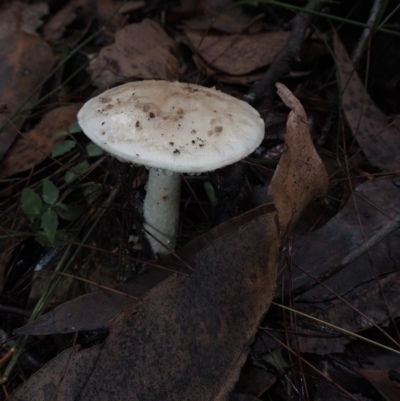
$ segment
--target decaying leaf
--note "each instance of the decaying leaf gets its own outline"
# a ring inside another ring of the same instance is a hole
[[[104,344],[87,350],[76,348],[65,351],[30,379],[31,384],[23,387],[13,396],[13,400],[37,400],[50,399],[64,371],[64,378],[58,389],[59,400],[87,399],[96,394],[101,394],[104,400],[129,399],[160,399],[167,393],[171,400],[205,400],[224,399],[235,383],[248,352],[247,346],[251,342],[261,318],[266,311],[273,294],[280,239],[273,212],[259,216],[232,233],[215,241],[196,255],[196,271],[190,276],[170,277],[118,316],[110,326],[110,335]],[[32,383],[37,388],[36,395],[32,396]]]
[[[353,66],[344,46],[339,39],[338,35],[334,35],[334,46],[338,69],[340,76],[341,89],[343,92],[343,109],[352,132],[369,162],[374,165],[384,170],[400,171],[400,159],[397,152],[400,148],[400,129],[395,125],[391,125],[383,113],[379,110],[370,97]]]
[[[0,83],[1,103],[6,105],[11,114],[30,94],[49,73],[53,64],[53,55],[49,46],[33,32],[41,23],[40,19],[47,11],[47,6],[41,3],[32,6],[17,1],[9,4],[0,9],[0,57],[2,61],[0,69]],[[17,135],[16,129],[11,127],[0,135],[0,161],[4,157]],[[0,114],[0,127],[6,122],[10,114]],[[38,97],[38,93],[25,105],[24,109],[29,108]],[[18,127],[22,125],[22,119],[14,124]]]
[[[8,177],[19,172],[27,170],[43,161],[51,152],[55,144],[64,138],[53,138],[53,135],[60,131],[68,129],[69,125],[76,121],[76,115],[79,110],[79,105],[72,105],[70,106],[64,106],[53,110],[46,114],[34,129],[19,136],[14,143],[5,157],[0,164],[0,179]]]
[[[149,19],[145,19],[141,23],[128,25],[116,33],[115,38],[115,43],[105,47],[101,50],[99,56],[89,65],[88,70],[92,77],[92,83],[100,88],[108,88],[118,82],[123,82],[128,78],[158,79],[169,80],[177,79],[179,74],[179,63],[176,57],[172,54],[176,46],[174,42],[157,23]]]
[[[326,175],[312,147],[305,147],[301,156],[310,162],[303,164],[303,171],[297,171],[299,167],[296,163],[290,164],[288,158],[290,151],[283,160],[285,175],[277,171],[284,182],[278,182],[284,188],[291,184],[295,168],[300,181],[304,180],[304,187],[296,183],[296,200],[292,203],[282,201],[277,188],[272,190],[276,204],[263,206],[239,218],[240,224],[228,222],[224,230],[217,226],[213,240],[191,256],[195,270],[191,275],[176,275],[168,278],[122,312],[110,324],[110,335],[103,344],[85,350],[75,347],[65,351],[35,374],[12,395],[14,401],[51,399],[55,393],[58,400],[85,400],[95,397],[102,400],[157,400],[165,398],[166,393],[170,400],[226,400],[236,381],[260,322],[271,302],[275,287],[276,269],[282,238],[288,227],[287,215],[292,225],[309,200],[326,188]],[[297,131],[292,127],[294,115],[299,108],[296,103],[289,120],[287,146],[292,146],[300,136],[308,135],[305,129]],[[319,188],[315,189],[306,177],[311,174]],[[294,103],[289,92],[281,85],[287,99]],[[188,249],[194,250],[200,244],[189,245]],[[206,242],[209,235],[201,240]]]
[[[77,17],[77,10],[81,9],[85,10],[87,14],[94,14],[96,17],[100,25],[108,22],[106,27],[108,31],[113,31],[123,23],[123,18],[120,14],[123,12],[131,11],[145,6],[144,2],[140,1],[125,2],[123,6],[118,9],[118,11],[110,21],[109,19],[113,14],[118,4],[112,0],[71,0],[50,19],[43,28],[43,35],[45,40],[52,41],[59,40],[63,35],[67,26],[73,22]]]
[[[63,35],[66,27],[75,20],[76,16],[75,11],[77,7],[81,7],[85,4],[87,0],[71,0],[49,20],[46,24],[43,29],[43,36],[45,40],[52,41],[60,39]]]
[[[400,373],[400,369],[384,369],[380,370],[374,369],[364,369],[357,367],[352,368],[358,373],[368,380],[379,392],[384,398],[384,399],[394,401],[399,399],[400,388],[400,384],[398,380]]]
[[[373,323],[385,326],[391,322],[389,311],[393,318],[400,316],[400,297],[398,289],[400,284],[400,274],[396,272],[379,279],[379,284],[375,281],[370,281],[356,288],[344,296],[345,302],[340,299],[336,299],[324,302],[309,304],[297,303],[296,309],[316,318],[352,332],[357,332],[368,327],[372,327]],[[338,331],[321,323],[316,324],[316,322],[298,317],[298,333],[301,334],[298,339],[298,344],[300,352],[307,352],[322,355],[344,352],[346,346],[352,339],[347,336],[338,336]]]
[[[301,240],[301,246],[293,257],[293,264],[307,270],[312,277],[318,277],[358,247],[399,213],[400,197],[400,190],[389,180],[383,179],[362,183],[354,191],[354,198],[349,200],[345,206],[326,224],[318,230],[308,235],[307,240]],[[345,294],[361,284],[374,280],[375,274],[379,276],[397,269],[395,261],[400,258],[400,250],[397,245],[398,239],[398,230],[373,247],[369,255],[365,254],[359,257],[346,268],[324,282],[333,291]],[[301,296],[302,301],[315,301],[326,298],[327,290],[319,285]],[[294,289],[309,281],[310,277],[297,269],[293,269],[291,281]]]
[[[184,13],[188,14],[196,12],[195,7],[201,10],[197,10],[197,16],[191,19],[180,21],[183,26],[190,29],[206,31],[210,29],[228,33],[244,33],[242,32],[256,33],[262,30],[263,26],[260,20],[249,15],[243,10],[243,6],[238,5],[229,8],[225,7],[224,2],[206,1],[192,3],[192,10],[190,10],[190,3],[182,2],[182,6],[174,8],[171,13]]]
[[[277,83],[278,93],[285,105],[291,109],[288,119],[287,126],[287,131],[285,139],[285,148],[270,185],[268,193],[272,196],[278,212],[281,231],[282,234],[291,229],[299,217],[305,206],[319,195],[326,192],[328,187],[328,177],[324,167],[314,147],[310,134],[306,114],[302,105],[284,85]]]
[[[268,32],[249,35],[240,34],[224,36],[216,34],[209,34],[205,35],[202,31],[186,30],[185,33],[193,50],[199,53],[204,60],[212,67],[222,72],[232,75],[243,75],[270,64],[285,45],[289,36],[289,32],[277,31],[279,32]]]

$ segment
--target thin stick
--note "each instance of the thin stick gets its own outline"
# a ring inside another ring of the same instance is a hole
[[[305,38],[306,29],[314,15],[307,11],[317,11],[321,9],[323,5],[322,2],[315,2],[311,1],[304,7],[304,11],[299,12],[293,20],[291,34],[285,46],[275,58],[262,79],[254,83],[248,94],[244,95],[243,100],[251,104],[255,103],[259,100],[263,100],[265,99],[268,105],[272,102],[272,99],[275,92],[275,83],[278,81],[290,72],[291,65],[294,60],[300,56],[301,46]]]

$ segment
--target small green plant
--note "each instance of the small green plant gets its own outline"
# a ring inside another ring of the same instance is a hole
[[[42,196],[38,195],[32,188],[26,188],[22,191],[21,202],[21,206],[24,213],[31,223],[31,229],[35,234],[36,240],[42,244],[51,246],[58,245],[67,239],[68,235],[63,230],[58,230],[59,224],[59,218],[69,221],[75,220],[83,211],[81,207],[77,206],[68,206],[61,201],[58,188],[48,179],[42,180]]]

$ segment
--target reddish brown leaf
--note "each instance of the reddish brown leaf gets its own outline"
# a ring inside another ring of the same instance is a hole
[[[0,179],[8,177],[16,173],[30,169],[44,160],[51,152],[55,144],[64,138],[53,139],[53,135],[58,132],[63,130],[67,130],[70,124],[76,121],[76,115],[80,107],[79,105],[72,105],[70,106],[64,106],[53,110],[46,114],[34,129],[26,133],[21,134],[14,143],[0,165]]]
[[[11,114],[17,108],[50,72],[53,62],[53,55],[48,45],[32,32],[35,28],[41,24],[40,18],[45,12],[42,5],[29,6],[25,3],[13,2],[0,10],[0,58],[2,62],[0,69],[0,82],[1,104],[6,104]],[[17,135],[16,130],[11,127],[0,135],[0,160],[4,157]],[[9,114],[0,114],[0,126],[6,122]],[[24,108],[30,107],[38,97],[37,93]],[[23,121],[19,120],[16,124],[18,128]]]
[[[283,235],[292,228],[307,204],[318,196],[326,192],[328,187],[328,177],[323,164],[314,147],[311,137],[304,108],[301,104],[287,88],[283,84],[277,83],[278,93],[282,100],[291,110],[288,117],[287,127],[287,131],[285,139],[285,148],[269,187],[269,192],[272,196],[278,211],[281,233]]]
[[[361,369],[363,368],[353,367],[354,370],[368,380],[388,401],[400,401],[400,383],[397,381],[392,379],[392,375],[397,375],[397,378],[400,374],[400,370],[389,369],[379,370]]]
[[[114,31],[123,24],[124,19],[120,13],[134,10],[143,7],[144,5],[143,1],[128,2],[123,5],[109,22],[108,20],[113,14],[118,4],[112,0],[98,0],[94,1],[90,0],[71,0],[49,20],[43,29],[43,35],[46,40],[51,41],[59,40],[63,35],[67,26],[73,22],[77,17],[77,9],[80,8],[86,9],[88,15],[94,14],[97,18],[99,24],[104,24],[108,21],[107,28],[108,31]]]
[[[281,31],[275,32],[262,33],[251,35],[232,35],[224,36],[216,34],[211,34],[205,35],[202,31],[186,30],[185,33],[190,42],[192,49],[200,54],[203,59],[211,66],[216,69],[231,75],[243,75],[270,64],[286,43],[290,33]]]
[[[75,20],[76,16],[75,9],[84,5],[88,0],[70,0],[64,7],[51,17],[51,18],[46,24],[43,29],[43,36],[45,40],[51,41],[58,40],[63,36],[65,29],[69,24]]]
[[[229,33],[242,33],[246,31],[253,33],[259,32],[262,28],[262,22],[245,13],[242,7],[238,6],[231,8],[224,8],[218,2],[212,1],[207,2],[204,1],[200,2],[196,2],[193,6],[201,9],[192,8],[191,12],[197,12],[199,15],[192,19],[181,21],[183,18],[179,18],[179,14],[174,18],[174,14],[167,16],[171,19],[178,19],[184,26],[193,30],[201,30],[205,31],[211,29]],[[172,10],[173,13],[185,12],[184,8],[185,4],[183,2],[183,5]],[[187,8],[186,13],[191,11]]]
[[[128,25],[116,33],[115,43],[102,49],[99,55],[90,65],[88,69],[92,77],[93,83],[101,88],[109,87],[113,85],[117,82],[122,82],[129,78],[158,79],[170,80],[177,79],[179,72],[179,65],[178,61],[172,52],[176,46],[174,42],[157,23],[149,19],[145,19],[141,23]]]
[[[91,398],[95,394],[102,394],[103,399],[158,400],[167,394],[171,400],[189,399],[202,401],[224,399],[235,383],[247,355],[247,344],[251,342],[261,318],[267,309],[273,295],[279,244],[279,238],[274,220],[275,212],[258,217],[246,224],[240,229],[212,243],[196,256],[196,271],[191,276],[170,277],[121,314],[112,322],[110,335],[104,344],[87,350],[67,350],[36,374],[13,396],[13,400],[41,400],[51,398],[64,371],[64,377],[58,389],[58,400],[74,400],[79,396],[83,399]],[[32,385],[37,388],[32,395]]]
[[[343,108],[345,115],[353,134],[361,147],[369,162],[385,170],[400,171],[400,159],[397,152],[400,148],[400,129],[394,125],[391,125],[385,116],[376,106],[368,94],[363,84],[357,74],[345,49],[338,36],[334,34],[334,44],[337,66],[340,76],[340,83],[343,94]]]
[[[263,205],[217,227],[192,241],[182,249],[176,252],[179,258],[172,255],[167,256],[160,264],[168,269],[150,269],[136,278],[134,282],[126,283],[119,285],[115,289],[123,294],[102,290],[83,295],[60,305],[31,323],[16,330],[15,334],[31,335],[43,335],[108,328],[110,320],[116,316],[133,301],[125,295],[138,298],[142,296],[152,288],[167,278],[174,272],[190,273],[187,267],[195,263],[194,256],[206,246],[221,237],[232,233],[251,220],[259,216],[274,210],[273,205]]]

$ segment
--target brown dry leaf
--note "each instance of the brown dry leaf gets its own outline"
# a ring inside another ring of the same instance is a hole
[[[400,189],[386,178],[362,183],[353,191],[354,199],[350,199],[343,208],[326,224],[318,230],[308,235],[307,239],[300,239],[301,246],[293,257],[293,263],[304,269],[313,277],[318,277],[362,244],[380,229],[390,222],[400,211]],[[371,249],[370,253],[362,255],[344,269],[325,281],[326,285],[334,291],[344,295],[363,283],[374,280],[375,274],[379,276],[390,273],[398,268],[394,262],[400,259],[400,249],[397,245],[399,229]],[[301,300],[315,302],[319,299],[325,299],[327,295],[327,290],[319,285],[301,296]],[[297,288],[310,280],[309,276],[294,268],[291,279],[293,289]]]
[[[344,113],[351,129],[361,148],[370,163],[384,170],[400,171],[400,159],[397,152],[400,148],[400,129],[394,125],[391,125],[385,116],[376,106],[368,94],[365,88],[353,66],[347,53],[337,34],[334,34],[334,46],[338,70],[340,75],[340,83],[343,94],[342,100]]]
[[[176,44],[164,31],[157,23],[149,19],[145,19],[141,23],[129,25],[117,32],[114,44],[104,47],[97,58],[91,62],[87,70],[91,75],[93,84],[102,89],[108,88],[118,82],[124,82],[128,79],[136,78],[172,80],[177,79],[179,75],[179,62],[172,52],[176,51]]]
[[[254,366],[252,363],[246,363],[241,372],[240,378],[235,387],[235,392],[242,394],[251,394],[256,397],[259,397],[267,391],[277,380],[276,375],[270,372],[265,369]]]
[[[47,113],[37,125],[34,129],[19,136],[3,160],[0,164],[0,179],[3,179],[19,172],[27,170],[42,162],[51,152],[55,144],[64,138],[53,139],[53,135],[57,132],[68,129],[69,125],[76,121],[80,105],[71,105],[57,108]]]
[[[100,24],[105,24],[113,14],[117,6],[116,2],[113,0],[96,0],[95,5],[96,13]],[[118,13],[116,13],[112,19],[108,22],[107,29],[114,30],[121,26],[124,20],[123,16]]]
[[[173,272],[190,273],[186,265],[195,265],[194,256],[209,244],[221,237],[229,234],[238,229],[250,220],[273,210],[270,204],[248,212],[225,223],[198,237],[177,252],[179,259],[172,255],[167,256],[160,264],[167,269],[150,268],[145,273],[140,275],[132,282],[121,284],[114,288],[117,292],[102,290],[80,296],[68,302],[63,303],[34,321],[14,331],[15,334],[31,335],[45,335],[108,328],[110,320],[116,316],[132,302],[131,297],[139,298],[155,286],[170,276]]]
[[[252,35],[230,35],[224,36],[216,34],[211,34],[205,35],[202,31],[186,30],[185,33],[194,52],[198,52],[207,63],[214,68],[227,74],[234,75],[243,75],[270,64],[278,53],[285,45],[290,33],[281,31],[261,33]]]
[[[366,379],[378,390],[385,400],[392,401],[400,401],[400,383],[396,379],[400,374],[400,370],[390,369],[376,370],[368,369],[364,369],[357,367],[353,367],[353,371],[354,370],[361,375]]]
[[[52,16],[46,24],[43,29],[43,38],[48,41],[52,41],[59,40],[63,35],[67,26],[75,20],[76,16],[75,11],[77,7],[82,7],[88,0],[71,0],[60,10]]]
[[[280,227],[282,231],[283,236],[288,229],[290,232],[305,206],[319,195],[325,193],[328,188],[328,177],[323,164],[316,151],[313,144],[310,133],[306,114],[302,105],[294,96],[283,84],[277,83],[278,94],[287,107],[291,109],[288,117],[286,137],[285,138],[285,148],[269,187],[269,193],[272,197],[278,211]]]
[[[85,400],[100,396],[102,400],[130,399],[135,400],[160,400],[167,394],[170,400],[226,400],[236,381],[260,322],[267,310],[274,294],[276,269],[283,232],[288,228],[284,217],[279,219],[274,205],[265,205],[243,217],[222,229],[218,226],[212,236],[216,238],[191,257],[195,269],[192,275],[171,276],[121,313],[110,323],[110,334],[104,344],[82,350],[77,346],[62,353],[29,379],[12,396],[13,401],[51,399],[56,392],[60,401],[81,399]],[[326,185],[320,185],[319,191],[309,187],[309,181],[305,179],[303,191],[297,187],[298,196],[290,214],[287,209],[290,205],[277,205],[277,210],[281,210],[295,218],[310,199],[310,193],[317,195]],[[302,156],[317,161],[313,167],[309,162],[303,172],[304,176],[318,174],[324,179],[327,175],[321,170],[320,161],[313,158],[313,149],[305,148]],[[299,137],[307,133],[290,129],[286,137]],[[291,176],[292,170],[285,175],[280,174],[283,180]],[[296,142],[296,138],[289,138],[288,147]],[[298,169],[298,164],[291,164],[291,168]],[[193,250],[201,244],[187,247]],[[207,234],[200,242],[207,242]]]
[[[393,319],[400,316],[400,295],[398,290],[400,285],[400,274],[396,272],[379,279],[379,284],[374,281],[361,285],[343,297],[347,303],[338,298],[331,301],[309,304],[297,303],[296,308],[300,311],[316,318],[355,333],[375,323],[382,325],[391,323],[387,306]],[[339,336],[337,330],[311,320],[307,321],[298,317],[299,324],[297,330],[299,334],[298,343],[299,351],[323,355],[344,352],[346,344],[353,340],[347,336]],[[364,316],[369,317],[369,322]],[[381,296],[383,292],[385,299]]]
[[[280,239],[273,212],[259,216],[232,233],[215,241],[196,255],[196,271],[190,276],[170,277],[118,316],[110,325],[110,334],[105,343],[83,351],[77,347],[64,352],[38,372],[13,395],[13,400],[37,400],[50,399],[56,389],[60,400],[90,399],[96,394],[101,394],[104,400],[128,399],[135,400],[160,400],[167,394],[171,400],[187,399],[200,401],[225,399],[236,381],[248,352],[247,344],[251,343],[261,318],[267,310],[273,295]],[[57,384],[65,375],[58,389]]]
[[[44,335],[70,333],[80,331],[104,329],[109,327],[109,323],[115,316],[132,303],[134,298],[138,298],[148,291],[154,286],[171,275],[167,272],[160,274],[156,271],[152,270],[148,273],[152,276],[143,281],[140,275],[138,280],[133,282],[122,284],[110,290],[106,290],[102,289],[88,294],[82,295],[70,301],[64,303],[56,307],[31,323],[15,330],[13,334],[24,335]]]
[[[355,332],[371,325],[358,311],[369,317],[372,322],[383,325],[390,322],[388,308],[393,318],[400,316],[400,295],[398,290],[400,283],[400,275],[396,272],[397,268],[396,260],[400,260],[400,250],[398,246],[399,229],[371,249],[369,254],[364,254],[325,282],[327,286],[337,293],[341,294],[353,308],[341,300],[323,301],[333,295],[324,287],[318,286],[302,295],[296,301],[297,309],[320,319],[348,330]],[[308,272],[308,275],[297,269],[293,269],[287,279],[291,282],[291,289],[297,288],[310,280],[310,276],[318,277],[341,260],[384,226],[399,213],[400,191],[390,180],[380,179],[363,183],[354,190],[354,199],[350,199],[344,207],[323,227],[304,238],[296,239],[292,247],[296,250],[292,260],[294,266],[298,266]],[[319,354],[342,352],[350,339],[346,336],[337,336],[336,330],[311,321],[307,324],[301,324],[297,329],[307,335],[299,336],[298,343],[301,351]],[[374,279],[379,276],[379,283]],[[333,337],[325,336],[330,333]]]
[[[63,35],[67,26],[73,22],[77,17],[76,9],[80,8],[87,9],[87,14],[91,15],[94,14],[100,24],[104,24],[111,16],[118,5],[112,0],[72,0],[52,16],[43,29],[43,36],[45,40],[52,41],[59,40]],[[113,31],[123,23],[124,19],[120,14],[124,12],[131,11],[141,8],[145,5],[143,1],[133,1],[125,3],[123,7],[120,8],[118,14],[114,15],[111,21],[108,21],[107,30]]]
[[[203,30],[203,31],[211,29],[229,33],[243,33],[246,29],[251,33],[258,33],[262,28],[262,24],[260,20],[256,21],[250,16],[245,13],[242,7],[237,6],[232,8],[226,9],[225,5],[219,6],[213,1],[206,4],[203,1],[201,5],[202,6],[201,15],[189,20],[182,21],[182,23],[185,28],[189,28],[193,30]],[[199,3],[195,5],[199,8]]]
[[[137,10],[146,6],[146,2],[142,0],[138,0],[134,1],[127,1],[118,9],[119,13],[126,13],[131,12]]]
[[[6,104],[8,109],[12,113],[18,107],[49,73],[52,67],[54,58],[49,46],[32,31],[41,24],[40,17],[46,13],[48,7],[41,3],[31,6],[21,2],[12,2],[0,10],[0,58],[2,62],[0,69],[0,104]],[[16,130],[12,127],[0,134],[0,159],[1,161],[17,136]],[[8,114],[0,115],[0,127],[7,121]],[[37,93],[24,108],[26,109],[33,105],[34,101],[39,97]],[[22,119],[16,123],[17,128],[22,125]]]

